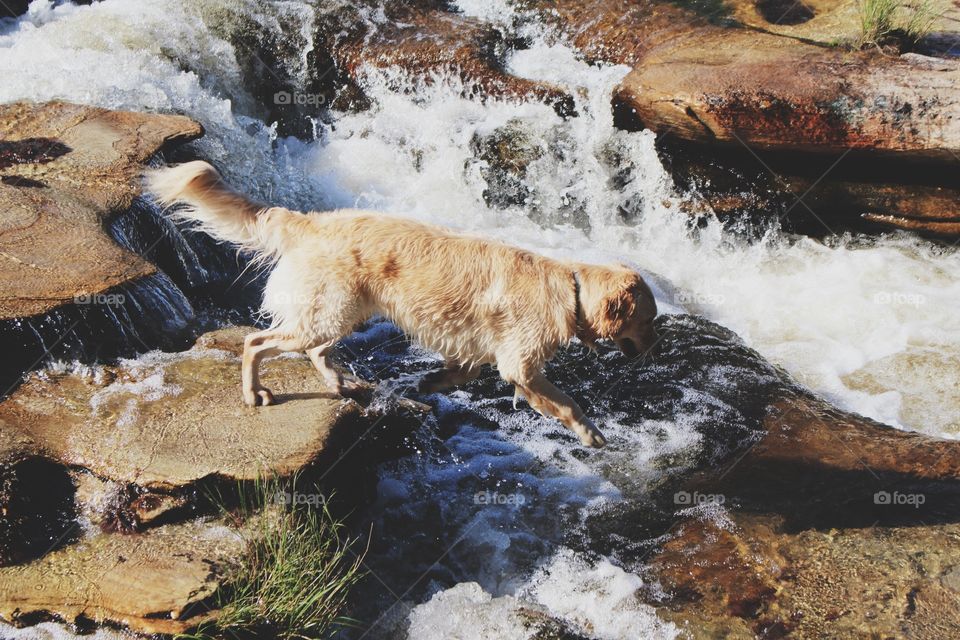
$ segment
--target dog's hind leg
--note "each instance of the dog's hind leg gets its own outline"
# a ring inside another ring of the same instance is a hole
[[[244,339],[244,347],[242,359],[242,391],[244,403],[250,406],[262,405],[266,406],[274,403],[274,398],[270,390],[261,385],[259,379],[259,367],[262,359],[280,352],[303,351],[313,346],[315,342],[277,330],[266,330],[248,334]]]
[[[576,402],[547,380],[543,374],[539,372],[519,379],[509,380],[515,384],[527,399],[530,405],[544,416],[552,416],[558,419],[569,429],[578,435],[584,445],[598,448],[606,445],[606,440],[602,434],[587,417]]]
[[[480,370],[480,366],[466,366],[454,364],[447,360],[446,366],[442,369],[428,373],[418,384],[418,391],[425,393],[434,393],[464,384],[478,377]]]

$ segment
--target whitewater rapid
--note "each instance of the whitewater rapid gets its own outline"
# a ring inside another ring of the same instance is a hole
[[[285,61],[289,77],[305,80],[317,5],[297,1],[262,3],[251,0],[105,0],[88,7],[35,1],[24,18],[0,24],[0,101],[64,99],[112,108],[185,113],[203,124],[208,134],[192,146],[198,155],[215,163],[237,188],[276,203],[298,208],[365,207],[467,230],[553,255],[587,261],[626,261],[648,275],[662,311],[699,313],[729,328],[802,383],[842,407],[900,427],[950,437],[960,435],[960,252],[899,233],[873,239],[842,237],[823,242],[784,234],[774,227],[760,240],[736,237],[711,219],[693,230],[678,193],[656,155],[653,133],[617,131],[609,108],[611,92],[628,68],[588,65],[561,39],[527,24],[523,28],[532,45],[506,61],[511,74],[566,86],[576,98],[576,116],[564,119],[547,106],[531,102],[468,98],[455,78],[419,83],[395,71],[369,71],[364,87],[371,108],[357,113],[334,113],[330,123],[317,122],[315,139],[280,138],[272,124],[261,121],[229,35],[250,19],[263,30],[302,42],[301,53]],[[671,637],[676,631],[634,596],[644,581],[605,558],[586,559],[564,546],[532,544],[535,562],[521,564],[516,553],[528,533],[502,528],[515,517],[535,528],[562,503],[589,511],[641,491],[652,456],[694,445],[696,433],[682,418],[663,426],[664,439],[613,428],[609,431],[634,447],[584,462],[547,437],[540,419],[503,413],[503,422],[526,420],[529,437],[507,440],[527,457],[495,461],[485,472],[526,478],[542,501],[531,515],[509,511],[496,516],[471,506],[444,516],[451,527],[493,518],[470,530],[468,553],[487,553],[472,580],[442,590],[402,611],[412,638],[441,638],[452,617],[482,637],[525,637],[518,602],[533,603],[597,638]],[[387,526],[416,492],[438,503],[450,481],[468,478],[503,439],[466,425],[450,442],[451,460],[409,459],[383,469],[378,493]],[[487,204],[486,167],[476,143],[507,128],[524,133],[540,151],[525,168],[523,203],[500,207]],[[460,0],[462,10],[513,30],[515,10],[503,1]],[[628,487],[604,474],[608,467],[635,474]],[[458,391],[450,397],[453,404],[474,401]]]

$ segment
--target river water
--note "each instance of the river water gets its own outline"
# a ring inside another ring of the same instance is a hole
[[[368,70],[363,85],[369,108],[354,112],[334,110],[312,123],[312,134],[285,138],[260,118],[255,89],[239,63],[248,30],[293,43],[280,59],[286,79],[305,85],[309,77],[315,20],[348,2],[256,2],[252,0],[106,0],[87,7],[35,1],[25,17],[0,24],[0,101],[64,99],[115,108],[185,113],[203,123],[208,133],[192,150],[217,165],[237,188],[282,205],[306,209],[356,206],[404,215],[508,241],[546,254],[586,261],[626,261],[649,276],[663,313],[696,313],[726,327],[796,380],[841,407],[902,428],[950,437],[960,435],[960,312],[960,253],[905,234],[832,237],[822,241],[785,234],[774,224],[760,236],[743,237],[708,218],[693,226],[680,206],[682,197],[657,157],[653,133],[616,130],[609,107],[611,93],[627,67],[589,65],[560,37],[525,19],[506,0],[460,0],[459,9],[525,38],[531,46],[508,55],[504,66],[516,76],[562,85],[574,95],[576,115],[566,118],[538,102],[472,98],[456,78],[411,79],[400,70]],[[590,514],[638,497],[657,472],[653,459],[696,446],[695,411],[637,429],[620,428],[616,416],[597,417],[616,446],[598,454],[578,452],[551,424],[526,411],[514,412],[466,390],[435,397],[434,423],[452,424],[441,447],[422,434],[422,446],[379,467],[372,521],[389,544],[375,548],[370,563],[381,583],[373,609],[385,614],[366,637],[450,638],[454,628],[465,638],[530,638],[526,609],[541,611],[591,639],[671,637],[678,631],[639,601],[637,591],[655,592],[638,567],[569,534]],[[527,141],[525,170],[502,196],[507,186],[492,179],[483,141],[506,135]],[[466,408],[502,425],[498,432],[457,417]],[[404,354],[407,362],[426,362],[431,356],[412,350]],[[360,13],[375,29],[379,14],[368,8]],[[380,339],[391,330],[379,326],[368,339]]]

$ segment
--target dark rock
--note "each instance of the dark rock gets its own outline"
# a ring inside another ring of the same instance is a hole
[[[0,5],[0,19],[5,18],[15,18],[25,13],[31,0],[8,0]]]

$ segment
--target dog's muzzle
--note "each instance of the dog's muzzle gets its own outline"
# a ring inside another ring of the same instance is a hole
[[[639,352],[637,347],[633,340],[628,338],[624,338],[616,341],[618,347],[626,357],[633,358],[637,356]]]

